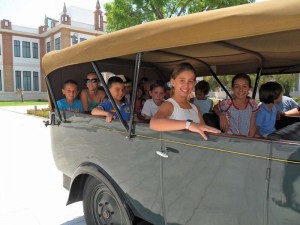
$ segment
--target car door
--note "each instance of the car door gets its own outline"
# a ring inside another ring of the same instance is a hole
[[[168,150],[168,157],[162,159],[163,181],[163,190],[165,214],[167,224],[202,225],[214,225],[218,224],[229,225],[260,225],[265,224],[266,216],[266,198],[268,183],[266,179],[266,174],[268,163],[267,159],[270,153],[270,142],[250,139],[217,135],[210,135],[208,141],[204,141],[198,134],[182,131],[184,132],[165,132],[163,136],[163,142],[164,148]]]
[[[273,225],[300,225],[300,142],[276,141],[272,141],[272,159],[270,166],[270,182],[268,204],[268,224]]]

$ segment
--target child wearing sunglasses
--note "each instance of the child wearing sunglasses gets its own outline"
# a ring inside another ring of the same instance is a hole
[[[80,98],[83,106],[84,111],[89,113],[90,112],[91,112],[93,108],[97,107],[99,104],[100,103],[107,100],[107,98],[106,94],[104,90],[99,88],[99,80],[96,74],[94,73],[89,73],[88,75],[87,73],[86,81],[85,79],[87,89],[83,89],[81,92]]]

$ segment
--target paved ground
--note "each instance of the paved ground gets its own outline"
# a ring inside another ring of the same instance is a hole
[[[37,117],[25,114],[28,108],[35,108],[32,106],[19,107],[0,107],[0,211],[0,225],[85,225],[85,221],[83,215],[81,202],[66,206],[68,191],[62,187],[62,174],[56,169],[51,152],[50,133],[50,128],[43,125],[44,118]],[[48,106],[38,106],[38,108],[43,108]]]
[[[47,105],[41,105],[33,106],[35,105],[31,105],[29,106],[12,106],[0,107],[0,109],[4,109],[12,112],[16,112],[24,114],[26,114],[28,109],[33,109],[37,108],[36,109],[46,108],[49,106]]]

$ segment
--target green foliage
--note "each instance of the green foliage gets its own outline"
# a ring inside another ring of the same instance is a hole
[[[264,83],[271,80],[275,80],[276,81],[282,85],[284,89],[284,91],[283,95],[287,96],[291,96],[288,94],[293,91],[296,86],[296,82],[298,79],[296,78],[299,78],[299,74],[284,74],[280,75],[262,76],[260,80],[260,84]]]
[[[293,97],[294,100],[299,104],[300,104],[300,97]]]
[[[106,31],[110,32],[155,20],[174,17],[193,13],[231,6],[249,3],[255,1],[253,0],[186,0],[114,0],[111,2],[105,3],[104,6],[106,12],[107,18],[107,24]]]
[[[265,83],[269,81],[276,81],[282,85],[284,89],[284,91],[283,95],[288,96],[290,96],[290,92],[294,91],[296,88],[296,82],[299,78],[299,74],[283,74],[279,75],[269,75],[261,76],[259,83],[259,85]],[[220,87],[220,86],[215,79],[211,76],[209,77],[205,77],[205,79],[210,85],[211,90],[215,91],[219,91]],[[231,87],[231,81],[233,77],[233,75],[229,75],[225,76],[218,76],[218,77],[224,86],[226,86],[230,91]],[[250,75],[252,87],[254,87],[255,83],[256,75],[252,74],[253,75]]]
[[[38,105],[48,105],[48,101],[39,100],[37,101],[23,101],[25,102],[19,101],[4,101],[0,102],[0,107],[3,106],[21,106]]]
[[[214,91],[220,91],[219,88],[220,90],[220,85],[218,83],[214,78],[215,77],[210,76],[209,77],[205,77],[205,79],[210,85],[210,89]],[[227,86],[227,89],[231,89],[231,81],[233,77],[233,75],[229,75],[225,76],[218,76],[219,79],[226,88]]]

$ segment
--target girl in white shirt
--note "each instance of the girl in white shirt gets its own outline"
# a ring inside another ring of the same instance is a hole
[[[193,67],[188,63],[182,63],[177,66],[173,71],[170,81],[172,85],[172,94],[171,98],[162,103],[158,111],[152,118],[150,122],[150,128],[154,130],[161,131],[166,131],[181,130],[186,129],[195,132],[199,133],[207,141],[207,137],[204,132],[220,133],[221,132],[217,129],[207,126],[204,121],[201,114],[195,105],[194,105],[187,100],[188,95],[193,91],[195,84],[196,77],[196,73]]]

